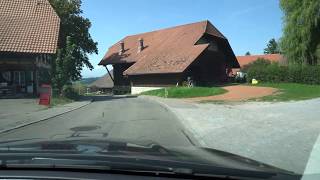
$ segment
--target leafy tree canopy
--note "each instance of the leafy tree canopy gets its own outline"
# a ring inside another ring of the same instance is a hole
[[[280,6],[284,13],[284,33],[283,37],[281,41],[281,49],[288,59],[290,63],[301,64],[306,64],[313,65],[319,63],[320,57],[319,51],[320,47],[320,0],[280,0]]]
[[[250,56],[251,54],[249,51],[245,53],[246,56]]]
[[[81,16],[82,15],[81,4],[81,0],[49,0],[61,20],[61,25],[59,39],[58,52],[54,61],[53,62],[52,75],[53,85],[61,91],[63,86],[69,82],[79,80],[81,77],[81,71],[85,65],[87,67],[92,71],[93,67],[89,60],[87,54],[98,53],[97,44],[92,38],[89,32],[91,25],[90,20]]]

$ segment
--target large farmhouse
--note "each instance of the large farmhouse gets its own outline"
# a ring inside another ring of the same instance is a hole
[[[227,81],[228,71],[233,68],[239,68],[239,64],[225,36],[208,21],[193,23],[165,29],[134,35],[128,36],[111,46],[99,64],[104,66],[113,65],[114,83],[115,89],[127,87],[134,93],[161,87],[181,85],[190,78],[199,86],[209,86],[222,83]]]
[[[38,88],[42,83],[46,83],[45,78],[48,74],[50,67],[51,55],[56,53],[60,24],[60,20],[48,1],[46,0],[1,0],[0,3],[0,81],[0,96],[3,96],[19,94],[37,94]]]

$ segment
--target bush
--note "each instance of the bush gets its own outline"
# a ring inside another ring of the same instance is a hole
[[[73,83],[72,86],[72,87],[74,90],[76,92],[80,95],[82,95],[86,94],[87,91],[87,87],[85,85],[78,81],[78,82]]]
[[[253,67],[255,68],[259,68],[259,69],[267,66],[271,64],[271,61],[267,60],[268,59],[258,58],[257,60],[250,63],[241,68],[242,71],[245,72],[246,72]]]
[[[247,73],[247,78],[250,83],[251,79],[256,79],[262,82],[280,83],[281,82],[295,83],[310,84],[320,84],[320,66],[301,66],[297,65],[281,66],[277,63],[271,63],[270,60],[268,64],[265,60],[261,60],[258,62],[249,64],[246,69]]]
[[[288,77],[287,75],[288,82],[299,83],[297,82],[302,82],[301,76],[302,72],[302,67],[298,65],[290,65],[288,68]]]
[[[73,85],[65,85],[63,88],[62,92],[62,96],[70,99],[77,99],[79,98],[79,94],[75,92],[72,86]]]

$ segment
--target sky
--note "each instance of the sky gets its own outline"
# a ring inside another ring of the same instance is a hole
[[[98,44],[98,55],[94,54],[89,56],[90,61],[94,67],[93,72],[86,68],[83,69],[82,74],[83,78],[92,77],[100,77],[108,72],[103,67],[97,65],[107,51],[109,47],[126,36],[160,29],[199,21],[208,20],[224,34],[228,39],[233,50],[236,55],[243,55],[248,51],[252,54],[262,54],[267,42],[272,38],[279,39],[282,34],[282,13],[280,9],[278,0],[82,0],[82,4],[83,16],[90,19],[92,26],[90,29],[91,36]]]

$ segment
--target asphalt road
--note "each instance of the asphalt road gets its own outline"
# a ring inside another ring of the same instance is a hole
[[[184,147],[193,145],[193,141],[186,134],[183,129],[183,127],[172,113],[157,103],[143,99],[132,97],[133,98],[113,97],[95,97],[95,101],[89,105],[66,114],[38,123],[8,132],[9,133],[0,134],[0,141],[14,140],[19,139],[27,139],[40,138],[51,139],[71,137],[71,136],[84,135],[102,137],[113,139],[119,139],[130,142],[141,141],[153,142],[168,147],[184,146]]]

